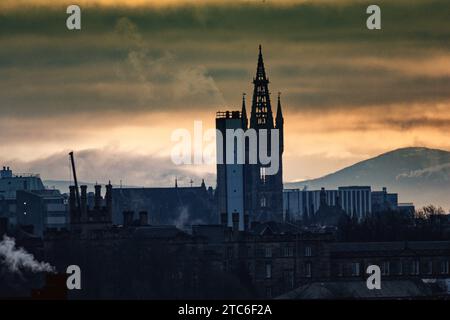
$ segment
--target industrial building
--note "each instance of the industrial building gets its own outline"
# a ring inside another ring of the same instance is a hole
[[[389,210],[399,210],[398,197],[397,193],[388,193],[386,187],[381,191],[372,191],[370,186],[347,186],[332,190],[324,190],[326,202],[327,206],[340,206],[348,215],[357,217],[358,219],[362,219],[368,215]],[[321,195],[322,190],[315,190],[285,189],[283,193],[283,206],[284,214],[292,220],[302,220],[313,217],[318,211],[320,207]],[[407,210],[411,210],[410,206]]]
[[[17,222],[22,228],[37,236],[42,237],[45,231],[49,229],[61,230],[67,228],[68,223],[67,214],[67,209],[66,200],[62,194],[57,190],[37,190],[33,191],[19,190],[17,192],[17,208],[16,212]]]
[[[46,228],[55,228],[59,229],[67,227],[67,213],[65,197],[56,190],[47,190],[38,174],[14,174],[10,167],[4,167],[0,172],[0,219],[2,219],[2,224],[6,224],[11,228],[19,225],[30,231],[36,232],[41,236]]]

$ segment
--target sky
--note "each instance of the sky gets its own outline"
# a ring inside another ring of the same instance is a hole
[[[207,1],[170,0],[160,1],[77,1],[82,10],[82,31],[69,31],[65,26],[67,1],[23,0],[1,0],[0,8],[0,164],[9,165],[14,171],[39,173],[46,179],[71,180],[67,152],[75,150],[80,180],[90,182],[111,180],[129,185],[162,186],[172,185],[176,175],[185,186],[192,178],[197,185],[204,177],[209,185],[215,185],[215,166],[175,166],[170,159],[172,131],[182,128],[193,131],[194,121],[201,120],[205,129],[213,128],[216,110],[240,109],[242,93],[251,94],[259,43],[262,47],[273,102],[281,91],[285,125],[284,182],[290,182],[319,177],[360,161],[397,148],[420,146],[450,150],[448,131],[450,123],[450,4],[447,0],[425,1],[378,1],[382,14],[382,29],[374,31],[366,29],[368,1],[288,1]]]

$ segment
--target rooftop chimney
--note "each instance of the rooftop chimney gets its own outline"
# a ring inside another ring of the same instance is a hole
[[[80,209],[81,215],[81,221],[83,222],[87,221],[87,187],[86,185],[82,185],[80,186],[81,192],[81,198],[80,196],[81,202],[81,211]]]
[[[110,181],[107,186],[106,184],[106,191],[105,198],[107,214],[107,221],[112,221],[112,186]]]
[[[7,167],[3,166],[3,168],[0,172],[0,178],[11,178],[12,176],[12,170],[11,172],[10,167]]]
[[[101,185],[95,185],[95,189],[94,204],[94,208],[97,210],[99,210],[101,206],[101,199],[102,201],[101,194]]]
[[[71,223],[75,223],[79,222],[79,219],[76,204],[76,195],[75,186],[69,186],[69,209],[70,219]]]

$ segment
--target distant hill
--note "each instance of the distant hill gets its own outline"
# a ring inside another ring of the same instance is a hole
[[[431,204],[442,206],[447,212],[450,207],[450,152],[442,150],[416,147],[398,149],[355,164],[333,173],[317,179],[285,184],[285,188],[299,188],[308,187],[308,189],[335,188],[339,186],[366,185],[372,186],[372,189],[380,189],[387,186],[388,191],[399,193],[399,202],[414,202],[416,207]]]

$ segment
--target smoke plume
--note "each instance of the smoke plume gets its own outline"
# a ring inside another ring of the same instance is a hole
[[[20,273],[20,269],[25,269],[30,271],[34,273],[41,272],[47,272],[54,273],[56,269],[48,263],[44,262],[40,262],[36,261],[33,255],[27,252],[22,248],[17,248],[16,246],[15,239],[9,237],[5,235],[0,243],[0,263],[5,265],[10,271],[16,273]]]

